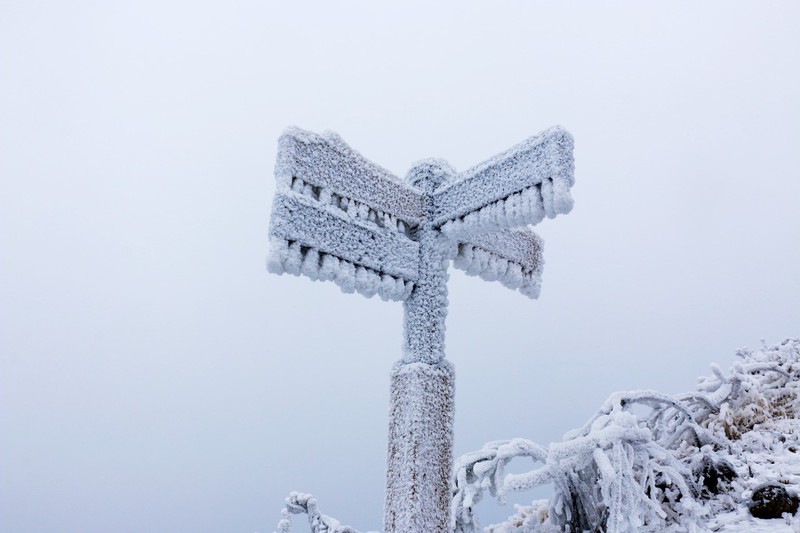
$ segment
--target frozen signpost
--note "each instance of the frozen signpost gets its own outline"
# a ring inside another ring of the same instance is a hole
[[[556,126],[463,173],[457,173],[443,160],[425,160],[413,166],[404,182],[361,156],[331,132],[322,135],[291,128],[280,137],[276,171],[277,187],[269,230],[270,244],[268,270],[335,282],[343,291],[405,302],[404,356],[392,369],[387,475],[384,523],[385,533],[440,533],[449,529],[450,485],[452,458],[454,383],[453,366],[443,358],[449,263],[486,280],[497,281],[534,299],[540,294],[541,240],[527,226],[569,212],[573,206],[569,190],[573,183],[572,137]],[[308,498],[295,494],[290,509],[312,513]],[[321,532],[324,516],[311,519]],[[281,522],[288,532],[288,521]]]

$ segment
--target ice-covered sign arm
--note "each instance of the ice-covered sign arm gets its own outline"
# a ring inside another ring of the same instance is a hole
[[[452,238],[459,238],[466,235],[494,232],[500,229],[539,224],[544,217],[553,218],[559,214],[567,214],[572,208],[573,202],[569,191],[574,183],[573,140],[569,132],[560,127],[553,127],[462,173],[436,192],[434,221],[444,234]]]
[[[335,133],[320,135],[290,127],[280,138],[275,172],[277,185],[270,225],[270,250],[267,267],[271,272],[304,275],[314,280],[334,281],[344,292],[358,292],[368,297],[377,294],[386,300],[404,300],[408,298],[417,279],[419,246],[410,236],[423,217],[420,194],[388,172],[350,149]]]

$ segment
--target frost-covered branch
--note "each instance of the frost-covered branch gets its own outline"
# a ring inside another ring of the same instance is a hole
[[[523,439],[515,439],[508,441],[495,441],[486,444],[481,450],[464,455],[457,460],[454,466],[454,494],[451,505],[451,528],[458,533],[469,533],[477,530],[477,524],[472,509],[482,498],[484,491],[488,489],[491,495],[496,497],[502,501],[504,494],[509,490],[523,490],[521,486],[532,487],[549,482],[551,476],[546,466],[528,474],[525,480],[513,475],[504,476],[505,466],[513,459],[519,457],[529,457],[538,462],[544,462],[547,457],[547,450],[534,442]]]
[[[306,514],[311,528],[311,533],[359,533],[358,531],[348,526],[343,526],[335,519],[322,514],[318,511],[316,499],[312,495],[297,492],[292,492],[285,500],[286,504],[282,512],[283,519],[279,522],[277,533],[292,533],[292,524],[291,515],[296,514]],[[365,532],[368,533],[377,533],[375,532]]]
[[[743,486],[759,487],[766,481],[738,458],[748,446],[766,454],[787,449],[793,458],[797,445],[789,446],[781,421],[800,419],[800,339],[788,339],[780,345],[739,353],[744,360],[734,365],[727,374],[713,364],[712,376],[701,380],[696,392],[672,396],[646,390],[612,394],[598,412],[581,427],[566,434],[563,441],[544,448],[524,439],[493,442],[457,460],[451,520],[456,533],[477,533],[478,525],[473,509],[486,490],[502,502],[506,493],[552,483],[555,491],[549,502],[540,501],[528,506],[517,506],[516,513],[505,522],[487,527],[487,533],[550,533],[570,531],[647,532],[670,532],[701,531],[721,513],[732,512],[748,492]],[[526,473],[504,475],[504,467],[515,457],[530,457],[542,465]],[[752,481],[737,481],[750,476]],[[747,443],[734,444],[739,439]]]

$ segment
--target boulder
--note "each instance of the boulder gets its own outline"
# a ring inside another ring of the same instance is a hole
[[[702,483],[708,493],[716,495],[725,491],[732,480],[738,477],[733,467],[728,461],[722,460],[716,462],[709,457],[705,456],[699,469],[695,471],[696,478],[702,479]]]
[[[788,513],[793,515],[797,512],[800,505],[800,499],[795,495],[788,492],[784,486],[777,483],[768,483],[754,490],[749,507],[750,513],[756,518],[766,519],[781,518],[784,513]]]

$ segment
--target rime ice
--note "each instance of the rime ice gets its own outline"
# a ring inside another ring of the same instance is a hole
[[[539,295],[541,272],[541,240],[527,227],[568,212],[573,208],[570,187],[574,184],[571,135],[556,126],[461,174],[441,160],[426,160],[416,164],[404,182],[351,149],[334,132],[320,135],[290,127],[281,137],[275,171],[277,186],[270,227],[269,271],[280,274],[305,275],[313,280],[334,282],[345,292],[358,292],[368,297],[378,295],[385,300],[406,300],[420,276],[419,229],[427,224],[455,267],[488,280],[497,281],[534,299]],[[422,190],[420,177],[430,175],[435,184],[432,190]]]
[[[443,160],[431,159],[416,162],[403,181],[356,153],[334,133],[318,134],[290,128],[280,137],[276,171],[277,187],[269,230],[270,250],[267,265],[270,271],[335,282],[343,292],[405,302],[403,356],[392,372],[390,433],[384,525],[387,533],[443,532],[449,528],[449,480],[452,463],[454,376],[452,364],[444,360],[448,270],[451,260],[455,267],[488,281],[496,281],[531,298],[539,297],[542,266],[542,242],[528,226],[572,210],[570,188],[573,184],[572,137],[562,128],[552,128],[461,174]],[[281,528],[290,531],[289,512],[307,512],[314,531],[353,531],[318,513],[312,497],[292,493]]]
[[[756,519],[747,509],[754,491],[771,484],[780,486],[796,496],[800,486],[800,339],[790,339],[759,351],[739,350],[742,359],[726,375],[718,366],[712,366],[713,377],[702,379],[696,392],[673,396],[650,391],[615,392],[583,427],[567,433],[562,441],[546,448],[524,439],[493,442],[456,460],[454,478],[455,493],[451,505],[451,530],[461,533],[477,533],[480,529],[472,509],[487,490],[501,501],[506,493],[549,483],[554,484],[553,498],[518,507],[508,521],[484,529],[494,533],[551,533],[569,531],[647,532],[800,531],[800,519],[797,515],[769,520]],[[541,465],[523,474],[506,474],[504,469],[512,459],[526,456]]]

